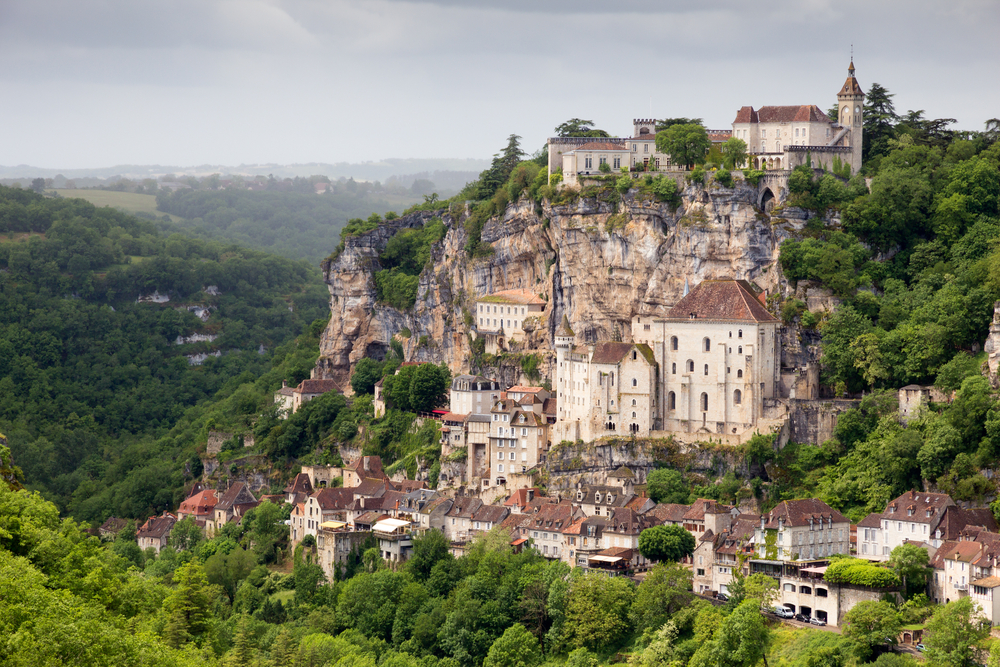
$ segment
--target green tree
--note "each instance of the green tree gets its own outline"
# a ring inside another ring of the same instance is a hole
[[[990,624],[981,614],[976,603],[971,598],[963,598],[938,607],[926,627],[926,657],[934,664],[944,665],[948,667],[972,667],[982,661],[983,653],[981,643],[989,636]]]
[[[648,559],[658,561],[680,561],[686,556],[692,555],[695,548],[694,537],[680,526],[676,525],[664,526],[660,525],[643,530],[639,537],[638,544],[640,553]]]
[[[358,362],[355,367],[350,380],[351,386],[355,394],[359,395],[364,394],[372,394],[374,391],[374,386],[382,376],[383,364],[369,357],[365,357]]]
[[[289,528],[284,522],[288,517],[287,511],[274,502],[264,501],[244,515],[243,523],[246,527],[253,551],[258,561],[265,564],[275,562],[278,557],[281,545],[288,537]]]
[[[747,159],[748,155],[746,142],[739,138],[735,137],[731,137],[722,145],[722,152],[724,156],[724,164],[727,169],[737,169],[743,166]]]
[[[695,163],[703,160],[711,144],[704,127],[696,124],[686,124],[682,125],[673,125],[656,134],[656,147],[659,152],[668,154],[674,164],[683,165],[690,169]]]
[[[427,363],[415,367],[409,391],[409,403],[412,410],[420,412],[430,411],[443,403],[450,381],[450,372],[445,365],[437,366]]]
[[[189,516],[175,523],[171,530],[168,539],[170,545],[177,551],[193,550],[203,540],[204,535],[193,517]]]
[[[593,128],[594,122],[591,120],[585,120],[577,118],[573,118],[562,123],[555,128],[556,137],[611,137],[606,131]]]
[[[638,631],[655,630],[668,621],[672,615],[680,609],[689,605],[694,598],[692,591],[692,575],[691,570],[675,562],[657,563],[647,574],[638,587],[630,612],[632,623]]]
[[[863,161],[868,162],[871,158],[879,157],[887,153],[889,149],[888,141],[893,137],[895,125],[898,119],[892,100],[894,96],[878,83],[873,83],[865,98],[865,104],[863,122]]]
[[[193,561],[178,567],[174,574],[174,579],[177,583],[177,587],[164,603],[164,609],[167,615],[167,621],[163,633],[163,637],[166,643],[173,647],[181,646],[189,641],[199,639],[209,626],[211,599],[204,570],[199,563]]]
[[[428,530],[414,540],[412,554],[407,564],[408,569],[418,581],[424,581],[428,579],[436,565],[441,561],[453,559],[448,550],[450,545],[443,532],[438,530]]]
[[[904,590],[908,597],[925,589],[931,571],[928,565],[929,561],[928,551],[913,544],[904,544],[894,548],[890,555],[889,564],[903,582]]]
[[[844,635],[852,639],[856,644],[858,657],[862,660],[868,660],[875,646],[885,644],[894,644],[901,628],[899,615],[893,605],[884,601],[861,601],[849,610],[845,616],[845,622]]]
[[[594,651],[605,651],[624,639],[631,628],[629,613],[635,593],[634,583],[623,577],[608,577],[599,573],[588,573],[575,577],[570,586],[564,629],[567,641],[572,647],[584,647]]]
[[[747,600],[739,605],[718,627],[711,639],[700,646],[692,657],[690,663],[690,667],[752,667],[764,658],[770,641],[770,629],[765,622],[757,601]]]
[[[685,483],[683,475],[680,471],[667,468],[659,468],[649,473],[647,477],[647,492],[652,500],[657,503],[665,503],[682,504],[686,503],[690,495],[689,486]]]
[[[504,631],[503,635],[492,643],[482,667],[533,667],[542,661],[542,652],[540,644],[537,638],[520,624],[515,623]]]

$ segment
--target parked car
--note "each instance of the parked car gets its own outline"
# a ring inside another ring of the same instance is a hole
[[[925,646],[921,643],[917,644],[916,643],[915,649],[919,652],[924,652],[925,650]]]
[[[811,624],[819,626],[824,626],[827,624],[826,621],[817,617],[815,618],[811,618],[809,621]]]
[[[810,621],[810,617],[806,615],[799,613],[801,614],[795,614],[794,617],[795,620],[805,623],[809,623]]]
[[[778,607],[774,609],[774,614],[782,618],[791,618],[795,615],[792,611],[784,607]]]
[[[724,602],[729,600],[728,596],[724,593],[720,592],[717,595],[716,599],[717,599]]]

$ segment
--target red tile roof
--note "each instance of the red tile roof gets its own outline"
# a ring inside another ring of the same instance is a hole
[[[778,321],[760,302],[749,284],[743,280],[707,280],[700,283],[667,312],[667,319],[691,319],[692,313],[697,319],[710,320],[764,322],[774,322]]]
[[[784,524],[788,526],[804,526],[810,524],[810,519],[817,522],[821,520],[836,523],[850,523],[849,519],[819,499],[811,498],[796,500],[784,501],[774,508],[767,516],[767,528],[777,528],[779,524],[779,518],[784,517]]]
[[[337,382],[331,379],[309,379],[302,381],[295,391],[301,394],[323,394],[332,391],[341,391],[340,387]]]
[[[216,490],[212,489],[207,489],[193,495],[182,502],[177,513],[193,515],[198,518],[211,515],[213,510],[219,499]]]
[[[610,142],[588,142],[575,149],[577,151],[623,151],[628,150],[624,144],[618,144]]]

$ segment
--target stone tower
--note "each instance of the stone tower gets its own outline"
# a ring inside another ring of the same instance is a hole
[[[862,164],[863,130],[863,111],[864,93],[855,76],[855,68],[852,60],[849,66],[847,79],[838,93],[838,122],[842,128],[847,130],[844,143],[852,148],[851,159],[852,174],[859,174]]]
[[[561,325],[555,334],[554,345],[556,349],[557,357],[557,373],[559,368],[563,368],[563,364],[566,354],[572,349],[575,337],[574,333],[570,327],[568,318],[565,314]]]

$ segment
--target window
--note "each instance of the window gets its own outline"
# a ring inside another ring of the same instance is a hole
[[[648,153],[649,145],[650,144],[644,144],[644,153]]]
[[[618,169],[620,169],[621,165],[621,158],[617,156],[613,158],[613,168],[617,170]]]
[[[737,378],[741,378],[743,377],[743,373],[742,369],[738,369],[737,374]]]
[[[743,354],[742,346],[738,346],[738,354]]]
[[[671,367],[672,371],[672,374],[676,374],[676,363],[672,363]]]
[[[704,374],[706,377],[709,373],[709,366],[710,365],[706,364],[704,366]]]
[[[710,351],[710,339],[706,337],[706,338],[703,339],[704,349],[705,353]]]
[[[601,156],[599,159],[599,164],[602,165],[607,163],[607,159],[605,156]]]
[[[516,459],[516,455],[515,452],[511,451],[509,455],[509,459],[513,461],[514,460]]]
[[[498,452],[497,457],[498,455],[498,460],[503,460],[503,454],[502,452]]]
[[[632,414],[632,418],[635,419],[637,418],[636,412],[633,411]]]
[[[676,394],[672,391],[668,393],[668,410],[672,410],[676,409]]]
[[[688,360],[687,365],[687,372],[694,372],[694,364],[693,360]]]
[[[615,382],[615,377],[613,372],[611,373],[610,374],[610,386],[614,386]]]
[[[588,155],[585,159],[585,169],[591,169],[592,167],[592,158]]]
[[[677,349],[678,351],[678,339],[676,336],[672,336],[674,337],[671,337],[671,349],[676,351]]]
[[[633,378],[632,381],[632,385],[633,387],[637,387],[637,379]]]
[[[636,360],[637,358],[637,351],[633,350],[632,353],[632,360]]]
[[[762,138],[766,138],[766,129],[762,129],[761,132],[761,136]]]
[[[738,404],[737,405],[741,404],[741,391],[738,389],[734,391],[734,404]]]
[[[739,330],[738,331],[738,338],[742,338],[743,337],[743,333],[741,329]]]
[[[636,406],[637,404],[636,399],[632,399],[632,406]]]
[[[708,411],[708,393],[701,393],[701,411]]]
[[[504,472],[504,465],[502,464],[498,464],[497,469],[500,473]]]

